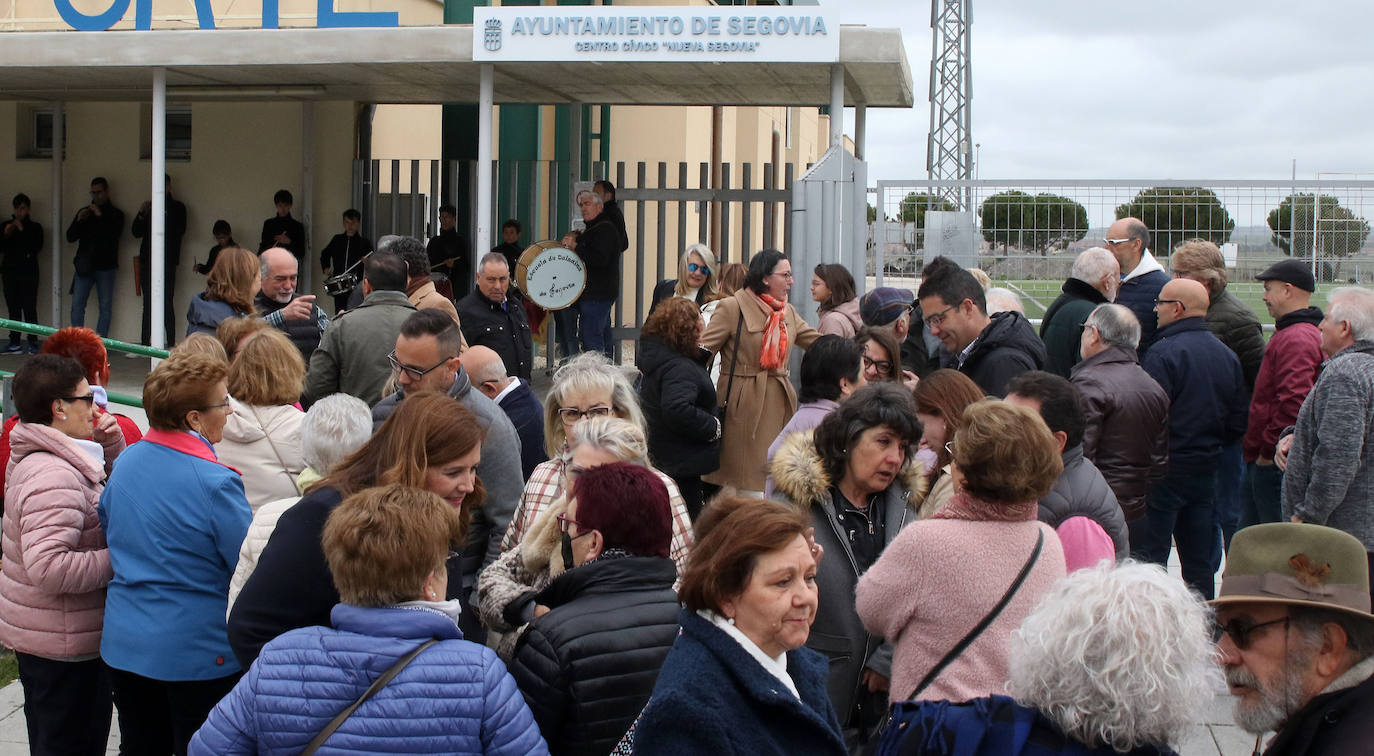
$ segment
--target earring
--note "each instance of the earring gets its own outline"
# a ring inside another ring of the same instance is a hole
[[[729,625],[734,626],[736,623],[734,618],[729,616],[726,620]]]

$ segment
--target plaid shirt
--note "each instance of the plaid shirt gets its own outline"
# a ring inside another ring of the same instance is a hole
[[[501,544],[502,552],[507,551],[517,546],[525,533],[544,509],[563,495],[563,473],[564,463],[559,456],[538,465],[531,474]],[[679,574],[684,571],[686,557],[693,542],[690,517],[679,490],[671,478],[655,469],[655,473],[665,485],[669,494],[673,529],[669,555],[676,563]]]

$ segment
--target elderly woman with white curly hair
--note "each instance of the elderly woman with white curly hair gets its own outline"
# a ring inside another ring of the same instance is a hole
[[[929,756],[958,753],[973,756],[1042,754],[1172,756],[1187,727],[1212,695],[1212,678],[1218,675],[1210,633],[1210,612],[1185,585],[1158,566],[1127,562],[1117,566],[1107,563],[1071,574],[1047,594],[1013,635],[1008,696],[996,695],[956,704],[945,701],[898,704],[890,727],[877,753]]]

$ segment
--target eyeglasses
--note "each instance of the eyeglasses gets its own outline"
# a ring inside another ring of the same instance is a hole
[[[1257,624],[1247,624],[1237,619],[1233,619],[1224,624],[1213,622],[1213,641],[1219,643],[1223,635],[1229,635],[1236,648],[1243,651],[1248,649],[1252,642],[1252,635],[1257,630],[1272,625],[1283,623],[1286,627],[1291,619],[1287,616],[1281,618]]]
[[[413,379],[419,379],[443,365],[451,358],[444,358],[428,368],[422,369],[404,364],[399,361],[394,350],[387,355],[388,363],[393,370],[407,374]]]
[[[687,270],[692,273],[697,273],[699,272],[705,275],[710,275],[710,268],[704,265],[700,265],[695,263],[688,263],[686,267]]]
[[[1173,299],[1160,299],[1158,298],[1153,301],[1156,306],[1163,304],[1177,303],[1181,304],[1181,300]]]
[[[559,408],[558,413],[563,423],[568,424],[572,424],[584,418],[601,418],[610,416],[613,407],[602,405],[597,405],[584,410],[572,407],[567,407]]]
[[[790,270],[785,272],[776,272],[769,275],[773,275],[788,279],[794,279],[794,274]]]
[[[1116,245],[1123,244],[1134,240],[1128,237],[1126,238],[1122,238],[1114,239],[1108,238],[1104,239],[1105,244],[1110,245]]]
[[[572,537],[577,538],[592,532],[584,527],[582,524],[564,515],[558,515],[556,519],[558,523],[560,533],[572,535],[572,526],[576,526],[582,532]]]
[[[79,401],[85,401],[89,406],[93,406],[95,397],[93,392],[85,395],[59,397],[63,402],[72,403]]]
[[[1089,329],[1098,330],[1096,325],[1085,323],[1080,325],[1081,331],[1085,331]]]
[[[203,412],[215,409],[225,409],[230,407],[230,400],[226,396],[224,401],[220,403],[207,406],[199,409]]]
[[[889,360],[874,360],[865,355],[862,358],[865,368],[871,368],[881,375],[887,375],[891,373],[894,364]]]
[[[930,315],[924,317],[924,321],[930,326],[935,327],[940,327],[942,323],[946,320],[950,311],[956,309],[959,305],[953,305]]]

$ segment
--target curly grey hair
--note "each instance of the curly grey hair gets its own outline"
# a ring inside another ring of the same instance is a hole
[[[1045,596],[1012,637],[1008,690],[1020,703],[1038,709],[1070,737],[1092,747],[1108,746],[1122,752],[1149,745],[1177,744],[1192,719],[1212,696],[1212,684],[1220,681],[1210,634],[1211,611],[1184,584],[1158,566],[1127,561],[1118,566],[1107,563],[1072,573]]]

